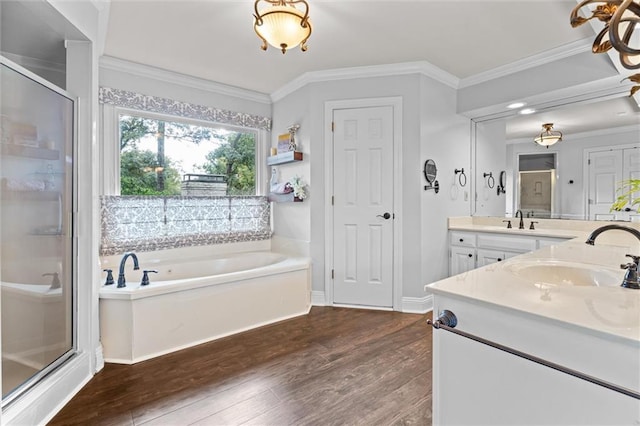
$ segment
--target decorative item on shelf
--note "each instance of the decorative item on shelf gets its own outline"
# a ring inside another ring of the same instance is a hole
[[[279,154],[287,152],[289,152],[291,134],[289,133],[285,133],[287,134],[281,134],[278,136],[277,153]]]
[[[289,144],[289,151],[296,151],[297,149],[297,145],[295,141],[295,134],[298,129],[299,131],[300,125],[298,124],[294,124],[287,128],[289,129],[288,130],[290,135]]]
[[[454,174],[458,176],[458,181],[461,187],[465,187],[467,182],[467,178],[463,168],[459,169],[455,169],[454,171]]]
[[[306,186],[300,177],[296,175],[288,182],[278,182],[277,170],[274,168],[272,171],[272,176],[270,180],[269,187],[270,192],[269,197],[270,201],[277,202],[283,202],[287,201],[302,202],[307,197]]]
[[[262,41],[261,49],[266,51],[269,44],[280,49],[284,55],[287,50],[300,45],[303,52],[307,50],[306,43],[310,36],[312,31],[311,24],[309,20],[309,8],[308,3],[304,0],[256,0],[254,4],[254,30],[258,36]],[[262,3],[266,3],[266,5],[259,7]],[[303,6],[298,10],[297,5]]]
[[[534,138],[534,142],[539,145],[547,148],[552,145],[558,142],[562,141],[562,133],[559,131],[553,131],[553,123],[546,123],[542,125],[543,129],[541,133],[538,136]]]
[[[300,201],[304,200],[307,196],[305,185],[302,181],[300,177],[296,175],[291,179],[290,184],[291,188],[293,189],[294,201]]]
[[[493,176],[492,177],[492,172],[488,172],[490,173],[483,173],[483,178],[487,179],[486,180],[485,183],[488,188],[493,189],[495,185],[495,180]]]
[[[505,172],[504,170],[500,172],[499,179],[497,187],[497,195],[504,194],[506,193],[506,170]]]
[[[439,183],[436,179],[437,173],[437,168],[434,160],[429,159],[424,162],[423,173],[425,178],[428,184],[424,186],[424,191],[428,190],[433,189],[436,194],[439,192]]]
[[[570,15],[570,23],[573,28],[577,27],[595,18],[604,23],[604,28],[596,35],[592,47],[592,52],[596,54],[606,52],[613,48],[618,52],[621,65],[627,69],[640,69],[640,59],[633,60],[631,59],[640,56],[640,49],[631,47],[630,44],[635,30],[640,30],[637,25],[640,21],[640,4],[633,0],[613,1],[583,0],[573,9]],[[584,6],[600,3],[595,8],[587,10],[592,14],[587,18],[577,15]],[[640,73],[628,77],[622,80],[628,79],[635,83],[640,83]],[[633,96],[640,88],[640,84],[631,88],[629,96]]]

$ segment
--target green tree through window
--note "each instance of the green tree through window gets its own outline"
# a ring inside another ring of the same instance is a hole
[[[226,195],[252,195],[256,194],[255,183],[255,134],[251,132],[237,132],[183,123],[165,121],[130,115],[120,115],[121,195],[181,195],[181,180],[185,174],[200,174],[205,173],[225,176],[226,182]]]

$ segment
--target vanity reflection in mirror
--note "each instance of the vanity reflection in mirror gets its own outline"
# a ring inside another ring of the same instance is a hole
[[[521,209],[525,217],[540,218],[633,221],[640,221],[640,214],[630,202],[621,211],[610,211],[621,182],[628,179],[640,179],[640,107],[625,92],[578,103],[564,102],[565,106],[545,109],[537,113],[526,115],[513,114],[509,117],[476,122],[475,141],[475,201],[471,214],[478,216],[512,216]],[[554,123],[553,128],[563,133],[562,140],[548,147],[536,144],[533,139],[540,135],[540,128],[545,123]],[[483,172],[492,171],[496,174],[505,169],[505,197],[495,191],[487,191],[483,184]]]

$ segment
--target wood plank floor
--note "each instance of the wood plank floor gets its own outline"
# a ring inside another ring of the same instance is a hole
[[[218,340],[130,366],[108,364],[59,412],[49,425],[383,425],[431,425],[431,329],[425,322],[427,316],[392,312],[326,307],[313,307],[310,314]]]

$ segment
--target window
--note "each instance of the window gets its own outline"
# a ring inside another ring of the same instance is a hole
[[[206,196],[255,195],[257,191],[256,180],[256,146],[257,132],[246,129],[234,130],[228,127],[158,118],[122,112],[118,115],[120,150],[120,195],[161,195]]]

